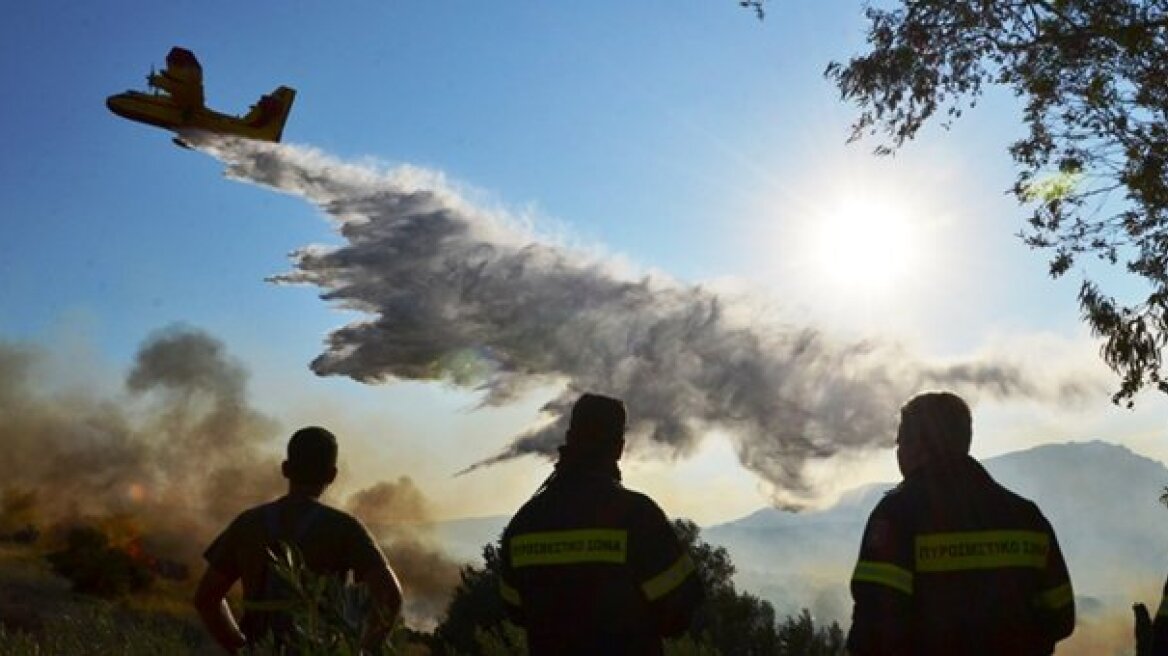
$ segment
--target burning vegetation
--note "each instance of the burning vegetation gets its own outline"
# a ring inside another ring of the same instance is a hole
[[[278,491],[278,465],[262,448],[276,436],[277,423],[250,407],[245,396],[246,373],[217,340],[195,329],[175,328],[153,335],[139,350],[122,392],[100,397],[96,393],[58,390],[41,376],[46,355],[29,349],[0,343],[0,414],[8,418],[0,430],[7,456],[0,464],[0,475],[9,484],[0,502],[0,538],[15,542],[43,542],[54,570],[72,581],[78,591],[113,596],[146,589],[155,577],[186,580],[211,532],[244,507]]]
[[[191,328],[172,328],[153,335],[142,344],[119,393],[78,392],[72,380],[56,387],[42,375],[49,355],[26,347],[0,343],[0,416],[7,417],[0,430],[7,457],[0,459],[0,475],[7,485],[0,493],[0,542],[33,544],[47,555],[52,571],[68,579],[75,591],[105,597],[119,597],[149,590],[158,579],[192,583],[193,575],[202,570],[201,550],[242,510],[282,494],[286,484],[280,474],[278,453],[285,437],[278,422],[253,408],[246,394],[247,372],[213,336]],[[343,505],[378,529],[378,537],[410,592],[406,618],[416,626],[433,626],[458,581],[458,566],[421,529],[432,518],[424,494],[408,477],[369,486],[349,496]]]
[[[71,528],[66,534],[64,548],[50,553],[47,558],[54,571],[72,582],[74,591],[105,597],[115,597],[148,589],[154,581],[154,573],[147,558],[137,542],[114,546],[100,529],[90,524]]]

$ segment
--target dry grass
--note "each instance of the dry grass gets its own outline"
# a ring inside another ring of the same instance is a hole
[[[77,610],[82,604],[70,590],[69,583],[51,572],[40,550],[34,547],[0,543],[0,622],[12,629],[17,629],[35,633],[41,630],[45,618],[64,615]]]
[[[186,600],[190,597],[190,584],[164,581],[149,593],[114,601],[99,600],[72,592],[68,581],[55,575],[44,559],[44,552],[38,547],[0,543],[0,653],[17,655],[70,654],[190,654],[215,653],[209,641],[195,622],[194,614]]]

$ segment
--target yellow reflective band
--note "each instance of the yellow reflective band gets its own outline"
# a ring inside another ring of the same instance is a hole
[[[666,595],[682,584],[690,574],[695,571],[695,565],[688,555],[683,553],[670,567],[642,584],[642,590],[649,601],[653,601]]]
[[[852,582],[862,582],[873,583],[890,587],[909,595],[913,595],[913,573],[892,563],[868,561],[858,561],[852,577]]]
[[[514,536],[511,541],[510,550],[512,567],[592,563],[603,563],[624,564],[627,559],[627,531],[616,529],[580,529],[575,530],[533,533]]]
[[[500,596],[507,602],[514,606],[522,606],[521,599],[518,591],[510,586],[500,578]]]
[[[1073,593],[1071,585],[1069,583],[1047,590],[1036,596],[1036,604],[1041,608],[1049,610],[1057,610],[1073,603]]]
[[[1157,613],[1158,618],[1165,617],[1163,618],[1168,618],[1168,595],[1162,596],[1162,597]]]
[[[1017,567],[1030,568],[1045,568],[1049,546],[1049,535],[1033,531],[977,531],[970,532],[927,534],[917,536],[915,542],[917,572],[946,572]]]

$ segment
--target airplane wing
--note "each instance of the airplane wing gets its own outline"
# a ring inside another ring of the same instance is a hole
[[[159,73],[152,73],[148,78],[149,84],[168,93],[174,100],[177,105],[185,110],[204,106],[201,65],[190,50],[174,46],[166,56],[166,67]]]

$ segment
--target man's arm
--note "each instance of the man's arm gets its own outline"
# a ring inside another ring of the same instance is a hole
[[[650,602],[650,606],[656,622],[658,634],[664,637],[671,637],[679,635],[690,628],[696,610],[703,600],[705,595],[693,562],[688,553],[682,552],[671,566],[657,576],[642,584],[642,588]]]
[[[371,533],[359,519],[350,516],[346,550],[349,565],[357,581],[367,586],[373,603],[367,625],[366,635],[362,636],[362,648],[371,649],[383,644],[397,621],[403,607],[403,593],[398,578],[388,562],[383,551]]]
[[[510,523],[505,529],[500,541],[499,558],[499,593],[504,603],[504,607],[507,618],[519,626],[525,626],[526,622],[524,613],[522,596],[516,584],[514,571],[511,560],[511,549],[512,531]]]
[[[215,641],[232,655],[247,644],[246,638],[241,632],[225,599],[227,593],[235,582],[235,579],[228,577],[212,567],[208,567],[199,583],[193,599],[193,603],[204,625]]]
[[[850,584],[854,603],[852,624],[846,641],[849,652],[857,656],[893,655],[908,653],[912,626],[911,604],[914,590],[914,575],[910,548],[911,538],[887,516],[883,502],[875,509],[870,517],[863,536],[859,556]]]
[[[678,538],[665,513],[653,502],[647,508],[636,535],[638,553],[635,558],[640,576],[638,583],[651,611],[658,635],[665,637],[677,636],[690,628],[694,615],[704,598],[704,590],[693,560]]]
[[[1164,591],[1154,619],[1152,623],[1152,628],[1151,647],[1150,652],[1151,656],[1168,656],[1168,581],[1166,581],[1164,587]]]
[[[403,601],[402,589],[396,575],[388,564],[383,562],[379,565],[371,567],[356,574],[357,580],[367,585],[374,604],[367,633],[362,639],[362,646],[367,649],[382,644],[394,626],[401,612]]]
[[[1044,631],[1052,646],[1059,641],[1067,637],[1073,632],[1075,623],[1075,608],[1073,590],[1065,562],[1053,530],[1043,517],[1045,529],[1049,533],[1050,546],[1042,579],[1042,586],[1034,605],[1039,609]]]

